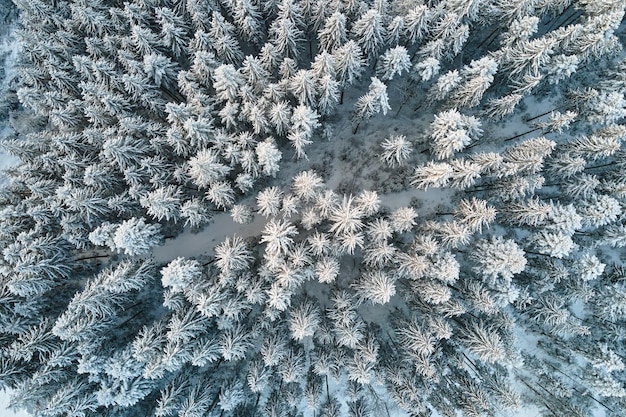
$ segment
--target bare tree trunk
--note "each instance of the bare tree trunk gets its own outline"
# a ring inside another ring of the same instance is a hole
[[[328,380],[328,375],[325,375],[325,382],[327,393],[327,400],[330,404],[330,394]]]
[[[504,139],[504,142],[507,142],[516,139],[525,135],[542,129],[541,127],[538,127],[533,129],[522,133],[506,139]]]

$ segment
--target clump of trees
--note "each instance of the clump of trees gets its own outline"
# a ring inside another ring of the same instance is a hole
[[[602,408],[606,416],[619,416],[626,407],[625,365],[626,271],[620,250],[626,245],[625,205],[626,64],[622,56],[624,1],[390,1],[223,0],[210,2],[17,0],[20,50],[16,94],[2,148],[21,162],[3,172],[7,182],[0,190],[0,385],[13,391],[13,404],[40,416],[389,416],[400,410],[408,415],[503,415],[531,404],[547,416],[587,416]],[[319,160],[328,140],[343,141],[352,134],[372,149],[363,178],[376,171],[405,176],[403,194],[429,200],[433,189],[450,189],[449,198],[433,211],[425,204],[401,204],[375,187],[334,189]],[[213,237],[201,256],[175,256],[158,249],[164,243],[183,246],[193,231]],[[384,119],[402,111],[397,133],[366,136]],[[549,111],[534,109],[535,98],[550,93]]]

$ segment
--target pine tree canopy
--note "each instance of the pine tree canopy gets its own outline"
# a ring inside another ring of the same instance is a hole
[[[0,382],[14,407],[37,417],[329,417],[490,416],[619,417],[626,411],[626,4],[625,0],[124,0],[16,0],[0,4],[0,205]]]

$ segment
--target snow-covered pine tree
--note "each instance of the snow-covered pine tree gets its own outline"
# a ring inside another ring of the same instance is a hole
[[[197,153],[194,157],[189,160],[188,167],[188,174],[197,186],[202,187],[206,187],[222,179],[230,172],[231,168],[223,164],[217,152],[210,149],[206,149]]]
[[[319,43],[320,50],[330,53],[343,45],[347,41],[346,22],[346,17],[343,13],[336,11],[326,19],[324,25],[323,29],[320,30],[317,35]]]
[[[453,213],[459,220],[473,231],[480,233],[482,233],[483,226],[489,226],[496,218],[496,209],[487,205],[485,201],[479,200],[473,198],[470,200],[461,200]]]
[[[354,24],[351,31],[354,38],[365,54],[368,60],[372,57],[376,57],[384,44],[384,39],[386,35],[382,19],[383,19],[379,11],[375,9],[370,9],[361,16]]]
[[[463,84],[458,89],[455,94],[454,102],[461,107],[475,107],[480,101],[485,91],[490,87],[493,82],[495,74],[498,68],[498,63],[493,59],[489,57],[485,57],[471,62],[464,70],[461,74],[465,80]]]
[[[177,221],[180,215],[180,210],[182,191],[176,186],[171,185],[166,187],[160,187],[146,195],[140,202],[143,207],[147,208],[148,214],[157,220],[160,221],[164,219],[167,221]]]
[[[281,56],[290,58],[297,61],[300,51],[300,45],[304,39],[304,34],[301,25],[300,18],[297,14],[288,12],[293,5],[292,0],[285,0],[280,4],[283,8],[282,13],[272,23],[269,29],[269,34],[271,41],[276,48],[276,53]]]
[[[368,92],[364,95],[360,97],[355,106],[353,117],[353,123],[355,126],[354,131],[355,133],[361,122],[370,118],[375,114],[381,112],[385,115],[391,108],[388,103],[387,86],[376,77],[372,77]]]
[[[411,182],[416,188],[426,190],[431,187],[437,188],[446,186],[451,177],[453,170],[452,166],[447,163],[441,163],[429,162],[427,165],[416,168]]]
[[[343,104],[343,91],[347,85],[353,84],[360,76],[364,69],[365,62],[362,49],[355,41],[351,40],[336,50],[333,54],[335,64],[335,68],[338,80],[342,89],[340,104]]]
[[[427,81],[438,75],[441,68],[439,59],[433,57],[429,57],[424,60],[417,63],[413,66],[413,72],[418,74],[422,81]],[[445,88],[452,88],[449,85]]]
[[[463,342],[467,347],[470,352],[480,360],[487,363],[493,363],[500,360],[504,360],[507,352],[507,350],[502,339],[495,328],[486,325],[480,322],[472,323],[468,328],[463,329],[464,338]]]
[[[405,161],[409,158],[413,149],[411,144],[403,134],[398,136],[392,136],[384,140],[381,144],[383,150],[381,157],[386,163],[392,167],[399,165],[403,165]]]
[[[275,254],[283,254],[287,253],[294,243],[292,236],[299,234],[296,227],[288,221],[285,220],[279,221],[275,219],[270,219],[266,225],[260,243],[267,243],[266,253],[271,256]]]
[[[160,224],[146,224],[145,219],[134,217],[119,224],[113,235],[113,242],[117,250],[124,253],[132,256],[146,254],[154,247],[161,244],[163,238],[160,232]]]
[[[211,29],[208,33],[211,37],[211,47],[214,49],[217,56],[223,63],[235,65],[239,64],[243,58],[243,54],[235,33],[235,27],[225,19],[223,15],[217,11],[213,11],[211,18]]]
[[[171,288],[172,291],[178,292],[182,292],[194,282],[200,278],[202,274],[202,269],[201,265],[198,261],[179,257],[170,263],[161,270],[162,279],[162,283],[165,288]]]
[[[411,67],[411,60],[407,50],[401,46],[397,46],[386,51],[381,58],[377,65],[377,72],[382,80],[392,80],[395,75],[402,75],[403,71],[408,71]]]
[[[237,26],[239,31],[244,39],[254,44],[259,45],[265,37],[267,31],[266,27],[262,22],[263,16],[259,7],[256,3],[246,0],[236,0],[232,15],[234,21]]]
[[[239,95],[239,90],[244,83],[244,80],[240,73],[236,70],[234,66],[230,64],[224,64],[216,68],[213,74],[214,81],[213,86],[216,91],[216,96],[219,100],[226,101],[234,101]]]
[[[318,105],[317,107],[322,116],[332,113],[339,102],[339,83],[332,75],[324,75],[318,82],[317,88],[319,95]]]
[[[310,70],[299,70],[296,74],[289,79],[289,88],[300,104],[305,105],[314,108],[317,94],[314,73]]]
[[[304,105],[300,105],[294,109],[291,118],[291,130],[287,137],[295,149],[297,158],[306,158],[306,154],[304,151],[304,147],[312,142],[311,139],[315,130],[320,126],[319,119],[319,115],[316,111],[309,107]]]
[[[495,237],[488,241],[483,239],[476,244],[475,250],[471,255],[473,259],[478,265],[475,269],[476,273],[481,274],[486,277],[490,285],[495,285],[499,277],[509,283],[513,275],[521,273],[526,267],[527,261],[524,255],[524,251],[512,240],[505,240],[500,237]]]
[[[410,45],[416,44],[427,33],[429,24],[432,17],[431,12],[427,5],[417,5],[406,13],[404,20],[404,33],[407,40]]]

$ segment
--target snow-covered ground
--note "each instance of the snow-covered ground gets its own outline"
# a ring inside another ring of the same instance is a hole
[[[9,392],[5,391],[0,391],[0,416],[5,417],[30,417],[30,414],[24,411],[14,412],[9,406]]]

